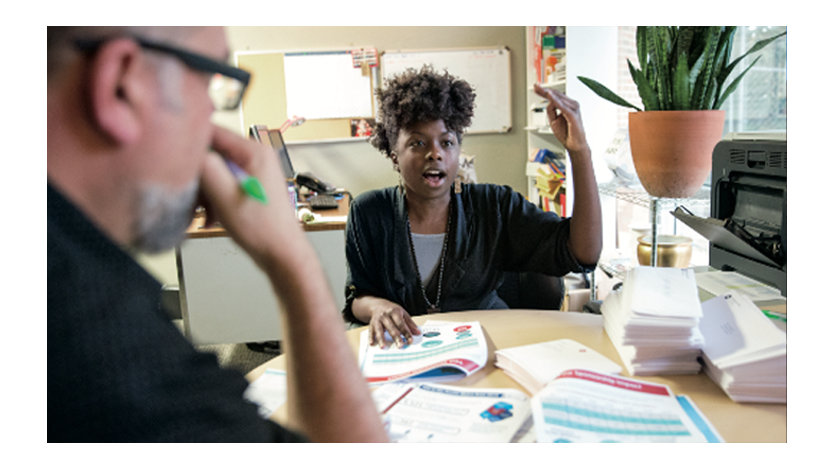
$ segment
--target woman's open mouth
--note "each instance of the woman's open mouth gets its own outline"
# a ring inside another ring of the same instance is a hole
[[[430,186],[437,187],[442,185],[445,181],[446,173],[441,170],[432,169],[425,171],[422,175],[424,179]]]

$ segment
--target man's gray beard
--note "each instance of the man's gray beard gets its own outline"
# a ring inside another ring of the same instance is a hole
[[[174,248],[183,240],[185,231],[191,223],[198,190],[198,183],[195,179],[185,190],[175,193],[169,189],[154,185],[149,185],[144,188],[139,203],[132,247],[143,252],[153,254]]]

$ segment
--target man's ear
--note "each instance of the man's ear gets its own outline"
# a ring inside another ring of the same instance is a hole
[[[141,47],[129,38],[111,40],[103,44],[95,55],[89,70],[89,93],[92,115],[96,125],[112,141],[119,144],[128,144],[137,141],[141,133],[141,121],[139,100],[142,96],[142,83]]]

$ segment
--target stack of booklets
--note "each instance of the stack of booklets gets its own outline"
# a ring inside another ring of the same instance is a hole
[[[578,368],[613,374],[619,374],[622,369],[620,365],[596,351],[570,339],[556,340],[501,349],[495,352],[495,366],[501,369],[510,377],[521,385],[531,394],[537,393],[550,382],[566,370]]]
[[[786,353],[786,332],[777,327],[748,297],[738,293],[726,293],[702,303],[704,316],[699,327],[706,341],[703,349],[706,374],[720,386],[731,399],[738,402],[757,402],[786,403],[787,388],[786,381],[787,364]]]
[[[602,311],[605,330],[631,375],[693,374],[700,371],[701,365],[698,361],[703,339],[698,327],[702,314],[694,272],[688,269],[638,266],[627,272],[622,289],[608,295],[602,305]]]
[[[487,345],[480,322],[469,322],[428,321],[421,326],[421,334],[414,337],[412,343],[402,348],[393,346],[383,347],[379,345],[370,346],[367,329],[360,333],[359,360],[360,368],[369,384],[378,384],[397,381],[451,381],[463,378],[483,368],[486,363],[488,355]]]

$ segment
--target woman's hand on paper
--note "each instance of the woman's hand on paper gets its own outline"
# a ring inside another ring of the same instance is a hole
[[[399,349],[413,342],[413,336],[421,334],[420,329],[403,307],[386,299],[378,298],[371,300],[366,297],[366,301],[370,301],[371,317],[369,323],[369,341],[371,345],[379,345],[384,348],[392,341]],[[389,337],[385,337],[387,332]]]

